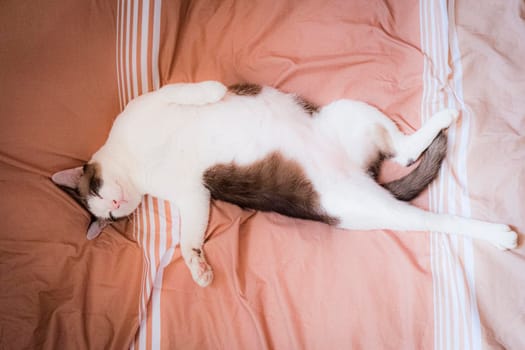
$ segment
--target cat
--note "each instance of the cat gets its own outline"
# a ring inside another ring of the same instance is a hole
[[[228,88],[218,81],[172,84],[134,99],[115,120],[106,143],[82,166],[57,172],[51,177],[54,182],[75,192],[80,200],[96,218],[87,231],[91,240],[110,222],[131,215],[146,194],[174,202],[179,208],[181,221],[180,244],[181,252],[195,282],[202,287],[212,283],[213,273],[204,256],[203,241],[208,222],[209,206],[211,198],[224,200],[246,208],[275,212],[298,218],[321,221],[339,228],[362,230],[380,229],[430,231],[462,235],[487,241],[502,249],[517,247],[517,235],[509,226],[425,211],[405,202],[416,197],[436,176],[446,152],[446,129],[458,119],[459,111],[452,109],[445,109],[435,114],[418,130],[410,135],[404,135],[389,118],[377,109],[363,102],[344,99],[319,107],[293,94],[284,93],[272,87],[249,84],[238,84]],[[395,181],[380,185],[376,180],[380,161],[387,158],[408,167],[426,151],[419,164],[407,175]]]

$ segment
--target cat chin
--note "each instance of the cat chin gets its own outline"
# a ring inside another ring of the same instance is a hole
[[[136,200],[132,202],[128,201],[125,205],[121,205],[119,209],[112,209],[110,203],[106,200],[93,197],[87,201],[88,210],[96,217],[105,220],[110,220],[112,217],[117,219],[125,217],[130,215],[137,208],[140,201],[136,201]]]
[[[132,204],[129,203],[117,210],[112,210],[112,215],[117,218],[120,218],[128,216],[132,214],[137,208],[140,203],[140,201],[137,202]]]
[[[116,218],[119,218],[126,217],[132,214],[137,208],[140,204],[142,200],[142,196],[134,196],[134,197],[127,199],[126,203],[122,205],[119,209],[113,210],[111,211],[113,216]]]

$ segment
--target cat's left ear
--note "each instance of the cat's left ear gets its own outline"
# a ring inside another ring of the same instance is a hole
[[[56,184],[60,186],[64,186],[72,189],[76,189],[83,174],[83,167],[75,167],[77,168],[68,169],[58,172],[52,175],[52,181]]]
[[[107,220],[99,219],[97,219],[91,223],[88,229],[86,239],[91,240],[99,236],[102,231],[109,223]]]

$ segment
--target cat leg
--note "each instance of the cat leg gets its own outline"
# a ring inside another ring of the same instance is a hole
[[[210,284],[213,279],[213,272],[210,266],[205,259],[203,247],[204,237],[208,225],[210,196],[206,189],[195,187],[193,191],[186,191],[183,193],[178,193],[176,201],[180,214],[180,245],[183,258],[191,273],[193,279],[199,286],[204,287]]]
[[[464,218],[447,214],[438,214],[426,211],[394,198],[385,190],[373,182],[369,177],[357,180],[355,184],[335,187],[322,198],[322,205],[329,215],[341,218],[338,227],[349,229],[364,230],[385,229],[407,231],[429,231],[460,235],[486,241],[501,249],[511,249],[517,247],[517,234],[509,226],[502,224],[496,224],[478,220]]]
[[[421,155],[429,146],[436,137],[440,131],[447,128],[456,121],[459,115],[458,111],[454,109],[445,109],[433,115],[419,130],[412,134],[406,135],[399,131],[397,127],[393,127],[389,123],[386,127],[391,137],[394,157],[391,159],[404,166],[410,165],[418,159]]]
[[[157,95],[161,96],[166,102],[183,105],[203,105],[218,102],[224,97],[228,88],[221,83],[216,81],[204,81],[197,83],[180,83],[165,85],[157,92]]]
[[[435,114],[418,130],[410,135],[405,135],[389,117],[374,107],[363,102],[348,100],[338,100],[322,108],[315,120],[319,129],[331,138],[336,138],[343,147],[351,160],[366,169],[377,159],[378,153],[387,156],[393,156],[393,160],[404,166],[409,165],[418,159],[436,137],[440,131],[447,128],[458,119],[459,111],[452,109],[445,109]]]
[[[315,129],[319,131],[323,137],[332,140],[331,143],[338,143],[344,151],[348,157],[350,162],[359,166],[363,169],[367,169],[372,162],[376,161],[378,154],[389,155],[392,153],[391,146],[391,141],[387,129],[400,133],[394,123],[383,113],[374,107],[364,102],[345,99],[341,99],[324,106],[313,120]]]

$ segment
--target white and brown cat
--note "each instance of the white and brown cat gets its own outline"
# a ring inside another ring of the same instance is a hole
[[[458,111],[449,109],[437,113],[415,133],[408,135],[401,133],[393,122],[378,110],[364,103],[350,100],[339,100],[320,108],[294,95],[281,92],[273,88],[247,84],[236,85],[229,88],[218,82],[208,81],[194,84],[172,84],[133,100],[116,119],[106,142],[84,166],[58,172],[51,177],[55,183],[74,190],[91,213],[98,218],[88,229],[88,238],[95,238],[109,221],[128,216],[133,212],[146,194],[174,202],[181,212],[181,253],[194,279],[200,286],[206,286],[213,280],[213,273],[204,256],[203,240],[208,221],[210,198],[220,199],[248,208],[276,212],[293,217],[322,221],[340,228],[362,230],[380,229],[434,231],[467,236],[487,241],[502,249],[514,248],[517,244],[517,235],[509,226],[424,211],[405,202],[414,198],[435,178],[446,152],[446,135],[442,132],[458,118]],[[389,158],[405,167],[416,160],[427,150],[420,163],[412,172],[398,180],[380,185],[375,181],[380,160]]]

